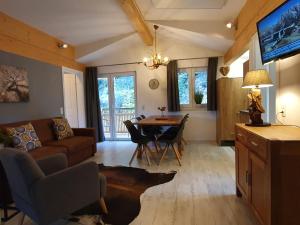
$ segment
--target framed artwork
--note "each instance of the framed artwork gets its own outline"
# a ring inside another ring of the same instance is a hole
[[[5,65],[0,65],[0,103],[7,103],[28,102],[29,100],[29,88],[27,71],[23,68]]]

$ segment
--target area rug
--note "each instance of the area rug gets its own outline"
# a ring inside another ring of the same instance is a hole
[[[105,224],[120,225],[126,225],[133,221],[136,218],[140,211],[141,206],[140,201],[140,196],[150,187],[165,183],[171,181],[177,173],[173,171],[169,173],[150,173],[143,169],[119,166],[115,167],[110,167],[99,164],[99,171],[107,177],[107,195],[105,199],[109,213],[107,216],[101,216]],[[73,222],[77,219],[79,224],[102,224],[98,222],[98,217],[100,209],[97,202],[74,213],[75,218],[72,218]]]

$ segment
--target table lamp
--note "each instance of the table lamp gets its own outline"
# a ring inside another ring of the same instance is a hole
[[[253,71],[249,71],[246,75],[243,82],[242,88],[250,88],[251,90],[248,95],[249,103],[249,107],[248,107],[251,123],[246,123],[247,126],[269,126],[272,124],[263,122],[262,117],[261,119],[261,114],[265,112],[265,110],[262,104],[262,99],[260,87],[261,88],[273,86],[273,84],[271,80],[267,71],[265,70],[255,70]]]

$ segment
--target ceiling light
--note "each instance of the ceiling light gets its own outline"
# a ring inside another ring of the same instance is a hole
[[[169,58],[165,56],[166,57],[161,57],[163,56],[159,53],[157,53],[157,47],[156,32],[159,27],[156,25],[154,25],[155,34],[154,41],[154,50],[151,56],[149,57],[145,57],[143,60],[144,65],[149,69],[153,70],[158,68],[158,67],[162,65],[165,66],[169,63]]]
[[[226,25],[227,28],[230,29],[233,27],[233,23],[232,22],[228,22]]]
[[[68,48],[68,44],[64,43],[59,43],[58,46],[58,48],[63,49],[64,49]]]

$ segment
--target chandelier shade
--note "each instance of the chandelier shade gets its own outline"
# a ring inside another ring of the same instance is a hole
[[[160,66],[166,66],[169,62],[169,57],[162,57],[162,55],[161,54],[157,52],[157,41],[156,32],[159,27],[156,25],[154,25],[155,36],[154,39],[154,50],[151,56],[147,57],[144,57],[143,62],[144,66],[151,70],[157,69]]]

